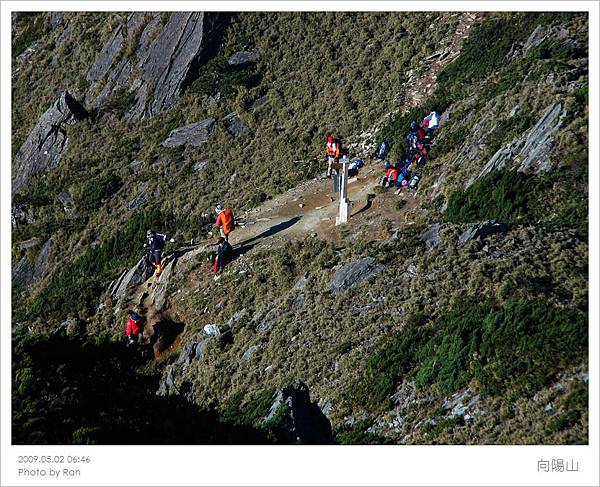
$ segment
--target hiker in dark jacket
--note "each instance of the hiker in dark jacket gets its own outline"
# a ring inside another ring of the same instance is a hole
[[[230,244],[222,237],[220,237],[216,252],[213,256],[213,263],[212,268],[213,272],[217,273],[221,273],[224,267],[231,259],[233,250]]]
[[[147,259],[147,263],[155,267],[156,271],[156,276],[160,276],[163,270],[162,263],[162,251],[167,241],[174,242],[176,241],[167,234],[163,234],[157,233],[152,230],[147,230],[147,240],[143,247],[148,249]]]

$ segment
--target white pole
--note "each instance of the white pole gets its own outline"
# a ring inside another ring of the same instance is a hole
[[[336,219],[336,226],[347,222],[349,217],[350,211],[350,202],[347,196],[348,176],[349,160],[347,156],[344,156],[342,162],[342,168],[340,186],[339,211],[339,215]]]

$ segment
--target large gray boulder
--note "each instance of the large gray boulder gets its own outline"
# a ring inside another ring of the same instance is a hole
[[[187,125],[173,130],[165,141],[163,141],[161,145],[167,147],[175,147],[187,144],[194,146],[199,146],[208,141],[214,132],[215,118],[209,118],[204,120]]]
[[[67,125],[73,124],[87,116],[87,112],[67,91],[63,91],[57,101],[43,114],[25,142],[18,151],[15,157],[14,165],[15,169],[12,187],[13,192],[22,189],[34,175],[57,167],[61,157],[68,147],[68,139],[65,129]]]
[[[551,170],[552,162],[550,156],[556,131],[561,127],[566,113],[560,103],[553,103],[546,107],[538,121],[520,137],[513,140],[502,147],[488,160],[479,174],[466,181],[465,188],[467,188],[477,180],[493,171],[512,168],[520,161],[517,171],[536,174],[540,172]]]
[[[483,239],[492,234],[499,233],[503,233],[508,230],[508,226],[504,224],[498,223],[494,220],[488,220],[486,221],[472,225],[459,236],[458,245],[462,246],[474,239]]]
[[[297,379],[286,387],[276,392],[269,413],[265,419],[266,423],[278,416],[278,434],[283,440],[290,443],[311,444],[330,444],[334,443],[331,424],[316,402],[311,402],[308,385]]]
[[[330,283],[330,289],[333,294],[338,294],[348,290],[357,285],[366,279],[381,272],[385,267],[377,262],[373,257],[367,257],[357,261],[347,264],[338,270],[334,275]]]
[[[51,240],[49,239],[44,244],[40,250],[36,259],[33,263],[30,263],[25,255],[15,266],[12,270],[11,275],[13,285],[30,286],[41,278],[46,272],[48,268],[48,261],[51,248]]]
[[[193,361],[198,360],[200,361],[203,360],[206,349],[211,339],[206,337],[206,339],[199,341],[194,340],[183,347],[178,358],[177,362],[181,367],[184,371],[190,366]]]

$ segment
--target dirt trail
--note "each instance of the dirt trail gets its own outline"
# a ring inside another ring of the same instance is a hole
[[[262,246],[266,243],[312,235],[327,240],[337,240],[339,236],[337,229],[345,228],[351,230],[363,224],[371,224],[375,216],[382,216],[382,208],[397,201],[406,200],[407,204],[400,210],[396,210],[386,215],[388,219],[398,224],[406,222],[406,213],[414,207],[415,195],[404,190],[402,194],[396,196],[391,189],[383,194],[376,195],[374,191],[384,171],[383,164],[379,161],[367,160],[364,167],[360,169],[359,175],[349,179],[348,196],[352,204],[352,211],[348,224],[335,227],[335,219],[339,210],[339,196],[333,189],[332,179],[319,178],[308,181],[268,201],[260,207],[249,211],[244,215],[247,223],[245,228],[238,227],[231,235],[230,242],[237,249],[241,248],[243,252],[250,251],[259,244]]]
[[[458,24],[454,35],[448,39],[447,45],[429,56],[422,61],[421,66],[422,71],[416,79],[412,74],[406,84],[407,88],[404,99],[409,108],[420,105],[433,94],[437,86],[436,80],[439,72],[459,56],[464,40],[468,37],[470,28],[483,17],[484,13],[478,12],[464,12],[459,14]]]

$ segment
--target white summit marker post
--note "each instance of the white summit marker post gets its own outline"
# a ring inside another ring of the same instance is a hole
[[[347,222],[350,212],[350,208],[351,204],[347,197],[348,177],[349,160],[347,156],[344,156],[342,160],[342,169],[340,181],[339,215],[336,218],[336,226]]]

